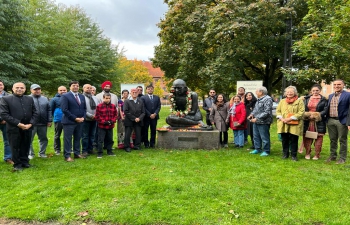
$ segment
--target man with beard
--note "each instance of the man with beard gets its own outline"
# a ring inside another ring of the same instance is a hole
[[[47,127],[51,127],[52,121],[52,113],[50,105],[48,98],[42,95],[41,88],[38,84],[32,84],[30,89],[31,91],[31,95],[29,95],[33,98],[35,106],[37,110],[38,114],[38,116],[33,127],[31,144],[30,146],[29,159],[33,159],[35,154],[34,155],[33,140],[36,133],[37,135],[39,140],[40,148],[38,155],[39,157],[43,158],[47,158],[46,151],[48,143],[47,132]]]
[[[110,81],[106,81],[101,84],[101,87],[103,91],[95,96],[100,100],[98,101],[102,102],[103,100],[103,94],[106,93],[110,93],[111,95],[111,104],[115,104],[113,105],[118,106],[118,98],[115,94],[111,93],[110,92],[110,91],[112,87],[112,83]]]
[[[30,145],[32,132],[32,127],[35,120],[38,115],[35,107],[33,98],[29,96],[24,95],[26,88],[24,83],[18,82],[13,85],[13,95],[5,96],[1,98],[0,103],[1,118],[6,121],[7,127],[7,133],[9,140],[10,145],[12,152],[12,156],[14,171],[20,171],[24,169],[22,168],[27,168],[31,167],[28,156],[29,152]]]
[[[83,95],[85,96],[86,108],[86,118],[83,123],[82,144],[82,152],[83,156],[88,156],[89,154],[93,154],[93,144],[95,137],[97,123],[95,119],[96,110],[96,106],[100,103],[96,96],[92,96],[92,86],[89,84],[85,84],[83,87]]]

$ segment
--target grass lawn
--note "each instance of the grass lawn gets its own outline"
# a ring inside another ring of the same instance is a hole
[[[1,194],[0,209],[1,218],[48,222],[53,221],[64,224],[88,222],[111,224],[350,224],[350,200],[348,188],[350,187],[350,168],[347,164],[343,165],[327,164],[323,161],[329,156],[329,141],[326,135],[320,161],[304,160],[304,155],[298,155],[300,161],[281,160],[281,144],[277,138],[275,123],[271,129],[272,152],[268,158],[252,155],[245,149],[234,149],[231,143],[229,149],[211,150],[185,150],[145,149],[128,153],[116,149],[116,157],[104,156],[101,160],[92,155],[88,159],[78,160],[72,163],[65,162],[62,156],[53,156],[53,127],[49,129],[49,147],[47,152],[51,156],[46,159],[35,157],[31,162],[35,167],[16,173],[11,172],[11,165],[0,163],[0,173],[1,179],[0,190]],[[170,111],[164,106],[158,126],[165,125],[165,118]],[[229,132],[229,142],[232,142],[232,131]],[[38,152],[38,143],[35,139],[35,151]],[[1,153],[3,157],[3,149],[1,145]]]

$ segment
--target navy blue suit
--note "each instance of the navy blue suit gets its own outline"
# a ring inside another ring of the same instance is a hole
[[[66,158],[70,157],[71,152],[72,148],[72,136],[73,138],[73,151],[75,156],[80,155],[80,143],[82,135],[82,129],[83,123],[79,123],[74,120],[77,118],[81,118],[81,117],[85,118],[86,114],[86,107],[85,98],[82,94],[78,94],[80,101],[80,105],[76,100],[74,95],[71,91],[62,95],[60,100],[62,112],[63,112],[63,116],[61,122],[63,126],[64,136],[64,157]]]
[[[144,104],[146,114],[144,118],[144,125],[142,129],[143,130],[142,135],[142,142],[144,142],[145,148],[149,146],[154,147],[155,145],[156,133],[157,121],[159,118],[159,113],[161,108],[161,104],[159,96],[153,95],[152,101],[149,95],[145,95],[141,97],[141,99]],[[148,130],[150,126],[151,136],[149,141],[148,139]],[[156,115],[157,116],[153,119],[150,118],[150,115],[155,113]]]
[[[342,125],[346,125],[347,118],[349,110],[350,102],[350,92],[344,91],[343,91],[340,96],[338,103],[338,115],[339,121]],[[329,95],[328,106],[328,111],[330,108],[330,104],[332,99],[334,95],[334,93],[333,93]],[[329,117],[329,112],[328,115]]]

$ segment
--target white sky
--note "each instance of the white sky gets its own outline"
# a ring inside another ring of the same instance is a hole
[[[126,50],[125,55],[128,59],[148,60],[154,56],[154,46],[160,43],[157,36],[159,29],[156,25],[165,14],[167,10],[167,5],[163,3],[163,0],[56,0],[57,5],[61,3],[67,6],[74,6],[78,5],[97,23],[104,32],[105,35],[112,40],[113,44],[118,44]]]

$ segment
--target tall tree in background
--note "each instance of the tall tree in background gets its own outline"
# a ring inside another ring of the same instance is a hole
[[[0,0],[0,74],[2,78],[8,86],[16,82],[21,81],[25,82],[28,86],[32,83],[38,83],[42,86],[46,93],[54,93],[59,85],[67,85],[70,80],[78,80],[82,83],[89,83],[99,86],[103,81],[111,78],[117,76],[115,65],[123,53],[119,51],[118,46],[112,46],[110,39],[104,36],[98,25],[90,19],[82,9],[78,7],[67,7],[63,4],[57,5],[54,1],[48,0]]]
[[[25,58],[24,63],[32,72],[26,74],[31,83],[40,80],[41,84],[48,89],[54,89],[59,85],[65,85],[71,80],[78,80],[82,83],[100,84],[104,80],[108,79],[113,73],[112,69],[117,59],[118,52],[112,48],[110,40],[102,35],[102,31],[85,13],[80,7],[67,7],[63,5],[57,5],[50,1],[46,0],[30,0],[27,9],[27,15],[34,19],[30,26],[34,38],[38,41],[38,46],[33,54]]]
[[[270,92],[279,84],[283,76],[281,69],[283,62],[285,40],[291,36],[297,40],[301,38],[303,33],[303,28],[298,25],[307,12],[306,0],[292,0],[288,1],[278,0],[241,1],[227,0],[176,0],[165,2],[170,6],[165,18],[158,24],[161,30],[158,35],[161,43],[155,48],[155,56],[152,60],[155,66],[159,66],[165,73],[166,77],[174,79],[182,78],[193,88],[199,88],[206,91],[213,86],[218,92],[227,92],[228,89],[233,90],[233,83],[238,80],[261,80]],[[286,23],[287,19],[292,19],[294,24],[299,29],[293,29],[291,34],[286,32]],[[293,62],[298,63],[303,60],[296,57]]]
[[[349,64],[350,58],[350,0],[309,0],[308,2],[309,8],[309,12],[302,22],[307,26],[308,30],[301,41],[296,42],[294,46],[296,51],[299,55],[308,59],[308,66],[295,71],[286,71],[287,74],[295,77],[300,80],[304,80],[314,82],[319,82],[324,79],[328,83],[335,78],[340,78],[350,82],[349,74],[350,70]]]
[[[121,57],[116,66],[116,70],[118,75],[114,77],[115,78],[111,81],[116,84],[115,87],[114,91],[119,91],[120,84],[125,83],[123,84],[142,83],[148,85],[153,82],[152,81],[152,77],[149,73],[148,69],[143,65],[142,61],[134,59],[135,60],[129,60],[125,57]]]
[[[0,74],[1,80],[3,80],[5,84],[12,84],[19,81],[28,81],[22,77],[31,70],[22,63],[24,57],[34,51],[36,47],[36,43],[31,34],[32,32],[27,26],[31,18],[24,14],[25,9],[25,5],[22,5],[20,0],[0,0]]]

